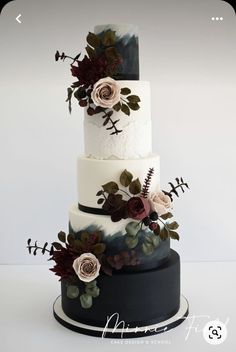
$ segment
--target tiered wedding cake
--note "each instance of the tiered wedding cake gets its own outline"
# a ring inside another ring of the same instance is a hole
[[[136,337],[161,332],[178,325],[188,314],[188,303],[180,294],[180,259],[178,254],[170,248],[170,238],[178,239],[177,222],[173,221],[171,212],[173,196],[178,195],[178,191],[188,187],[182,178],[175,178],[176,186],[170,182],[171,191],[160,191],[160,157],[152,152],[152,137],[149,82],[139,80],[139,57],[137,29],[130,25],[105,25],[95,27],[95,31],[87,36],[87,55],[81,60],[79,55],[72,59],[71,69],[72,75],[78,79],[68,89],[68,100],[70,111],[72,96],[76,98],[80,106],[84,107],[84,133],[85,155],[79,157],[77,163],[78,202],[69,209],[69,236],[62,232],[57,235],[61,243],[53,242],[49,255],[57,263],[52,270],[61,277],[62,294],[54,304],[54,314],[57,320],[65,326],[73,330],[97,336],[126,337]],[[66,54],[57,52],[56,60],[69,58]],[[28,249],[37,248],[31,245],[29,240]],[[48,251],[45,243],[44,252]]]

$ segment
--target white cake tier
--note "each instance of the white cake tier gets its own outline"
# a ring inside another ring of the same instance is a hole
[[[99,190],[101,190],[103,185],[111,181],[118,183],[120,186],[119,179],[121,174],[125,169],[133,174],[134,179],[139,178],[141,183],[143,183],[149,169],[149,168],[154,167],[154,174],[151,182],[150,191],[154,192],[160,189],[160,157],[157,155],[152,155],[148,157],[139,159],[123,160],[101,160],[84,157],[78,157],[77,183],[78,181],[78,200],[81,205],[94,208],[101,208],[101,206],[97,204],[98,197],[96,195]]]
[[[106,129],[103,125],[104,119],[102,118],[103,114],[101,113],[89,116],[86,109],[84,115],[84,133],[85,155],[100,159],[135,159],[150,156],[152,149],[151,113],[150,108],[150,84],[146,81],[128,81],[120,80],[119,83],[121,88],[126,87],[131,88],[131,95],[138,95],[140,98],[140,109],[135,111],[131,110],[129,117],[120,111],[118,112],[114,111],[112,117],[112,121],[119,120],[116,127],[123,131],[117,135],[110,135],[111,131]]]
[[[127,224],[132,220],[130,219],[123,219],[118,222],[112,222],[110,216],[106,215],[96,215],[83,212],[78,209],[78,205],[73,205],[69,210],[69,221],[72,228],[74,232],[76,232],[87,229],[92,226],[99,230],[103,231],[105,236],[113,234],[120,233],[124,235],[126,232],[125,228]]]

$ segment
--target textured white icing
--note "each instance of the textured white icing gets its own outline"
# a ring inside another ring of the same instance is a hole
[[[135,26],[131,24],[107,24],[103,25],[99,25],[95,26],[94,31],[95,34],[98,34],[104,31],[110,30],[115,31],[117,36],[119,37],[123,37],[127,35],[127,33],[130,37],[134,35],[134,36],[138,36],[138,31],[137,26]]]
[[[110,218],[110,216],[104,215],[96,215],[83,212],[78,209],[78,205],[73,205],[69,210],[69,218],[70,224],[73,230],[73,231],[77,232],[88,228],[89,227],[94,226],[98,229],[102,231],[103,231],[105,236],[118,233],[124,234],[126,233],[125,228],[127,224],[132,220],[128,219],[123,219],[118,222],[112,222]]]
[[[78,199],[79,203],[85,206],[97,208],[102,207],[97,204],[98,197],[95,195],[101,188],[102,185],[110,181],[113,181],[119,183],[119,179],[122,172],[126,169],[132,173],[134,177],[134,179],[139,178],[142,184],[150,167],[154,167],[154,173],[149,191],[154,192],[160,189],[160,159],[158,155],[152,155],[152,156],[140,159],[124,160],[99,160],[91,158],[81,157],[78,158],[77,180],[78,188]]]
[[[84,133],[85,155],[100,159],[136,159],[149,156],[152,150],[152,137],[151,122],[150,99],[150,84],[146,81],[128,81],[120,80],[119,83],[121,87],[127,87],[131,89],[131,94],[137,95],[141,98],[140,109],[135,111],[131,110],[130,116],[125,115],[122,111],[112,113],[112,120],[119,120],[116,127],[123,131],[117,135],[110,135],[110,131],[103,126],[104,119],[102,119],[102,114],[97,114],[92,116],[88,116],[86,108],[84,111]]]

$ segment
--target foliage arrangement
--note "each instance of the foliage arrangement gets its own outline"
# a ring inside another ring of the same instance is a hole
[[[122,251],[118,254],[114,255],[106,255],[106,245],[103,241],[102,234],[100,231],[90,232],[86,231],[82,231],[78,239],[74,234],[67,234],[62,231],[58,233],[58,241],[54,242],[49,246],[47,241],[43,246],[39,246],[36,240],[33,244],[30,238],[27,242],[27,248],[30,254],[36,255],[39,252],[50,255],[48,261],[54,261],[55,265],[50,270],[60,277],[59,281],[66,280],[67,290],[67,297],[72,299],[79,298],[82,308],[91,308],[93,301],[93,299],[99,296],[100,290],[95,279],[99,274],[100,267],[106,275],[112,275],[113,269],[118,270],[122,269],[123,266],[128,265],[134,266],[139,264],[139,260],[135,251],[128,248],[126,251]],[[76,270],[75,264],[85,255],[87,258],[87,263],[82,261],[83,266],[78,266]],[[95,273],[89,269],[94,269],[94,258],[96,259],[97,269]],[[78,288],[79,284],[83,284],[83,289]]]
[[[98,199],[97,203],[102,206],[103,210],[111,216],[111,220],[114,222],[129,218],[135,220],[130,222],[126,227],[126,243],[128,247],[133,249],[137,246],[139,239],[139,235],[145,228],[148,229],[145,242],[142,247],[145,254],[151,254],[158,245],[160,241],[170,238],[179,240],[179,236],[176,231],[179,226],[177,222],[172,220],[173,215],[170,211],[172,208],[173,194],[179,197],[178,189],[185,191],[185,188],[189,188],[187,183],[181,178],[176,178],[176,186],[170,182],[171,187],[170,191],[161,191],[154,193],[149,192],[151,182],[154,172],[154,168],[150,168],[142,186],[139,178],[134,179],[132,173],[125,169],[121,174],[119,180],[121,187],[115,182],[111,181],[101,186],[103,188],[97,192]]]
[[[103,32],[102,36],[89,32],[87,38],[86,55],[80,60],[81,52],[74,57],[67,55],[63,52],[56,51],[55,57],[55,61],[68,59],[72,60],[71,69],[72,76],[78,79],[67,88],[67,100],[70,114],[72,109],[72,96],[76,99],[78,103],[81,107],[86,107],[89,116],[100,114],[104,120],[103,125],[109,131],[111,135],[117,135],[123,131],[116,126],[120,119],[115,120],[111,119],[114,112],[122,111],[126,115],[130,116],[130,110],[139,110],[139,106],[140,98],[136,95],[131,94],[131,90],[127,87],[121,87],[116,79],[119,78],[119,67],[122,62],[122,58],[116,47],[116,31],[108,30]],[[94,99],[95,93],[99,93],[99,100]],[[99,88],[99,90],[94,88],[99,83],[103,84]],[[113,100],[115,94],[118,99]]]

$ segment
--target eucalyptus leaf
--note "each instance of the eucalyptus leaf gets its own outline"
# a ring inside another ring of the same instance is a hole
[[[133,178],[133,176],[130,172],[125,169],[122,173],[120,177],[120,181],[121,185],[125,187],[129,186]]]
[[[67,292],[66,293],[68,298],[73,299],[78,297],[79,295],[79,289],[78,287],[73,285],[69,285],[67,288]]]
[[[136,237],[126,236],[125,241],[125,242],[128,247],[128,248],[132,249],[136,247],[138,243],[138,238]]]
[[[92,304],[92,296],[90,294],[84,293],[86,294],[82,294],[80,297],[81,306],[86,309],[91,308]]]
[[[96,286],[97,285],[97,281],[95,280],[93,280],[89,282],[85,282],[86,287],[88,287],[92,288]]]
[[[61,231],[58,233],[58,238],[61,242],[65,243],[66,241],[66,236],[65,232]]]
[[[139,229],[140,231],[140,226],[138,222],[132,221],[127,224],[125,228],[127,235],[131,237],[135,237],[138,233]]]
[[[135,195],[140,193],[141,191],[141,186],[142,188],[140,181],[138,177],[137,179],[131,182],[129,186],[129,190],[131,194]]]
[[[103,190],[108,193],[112,193],[115,194],[119,189],[118,185],[117,184],[117,183],[110,181],[112,182],[105,183],[107,184],[102,185]]]
[[[100,290],[97,286],[91,287],[86,286],[85,290],[87,294],[91,295],[94,299],[95,298],[99,296]]]
[[[94,245],[93,248],[93,253],[96,255],[102,254],[105,250],[106,246],[104,243],[98,243]]]
[[[150,255],[152,254],[154,250],[154,246],[152,244],[148,243],[143,243],[142,246],[142,250],[145,255]]]

